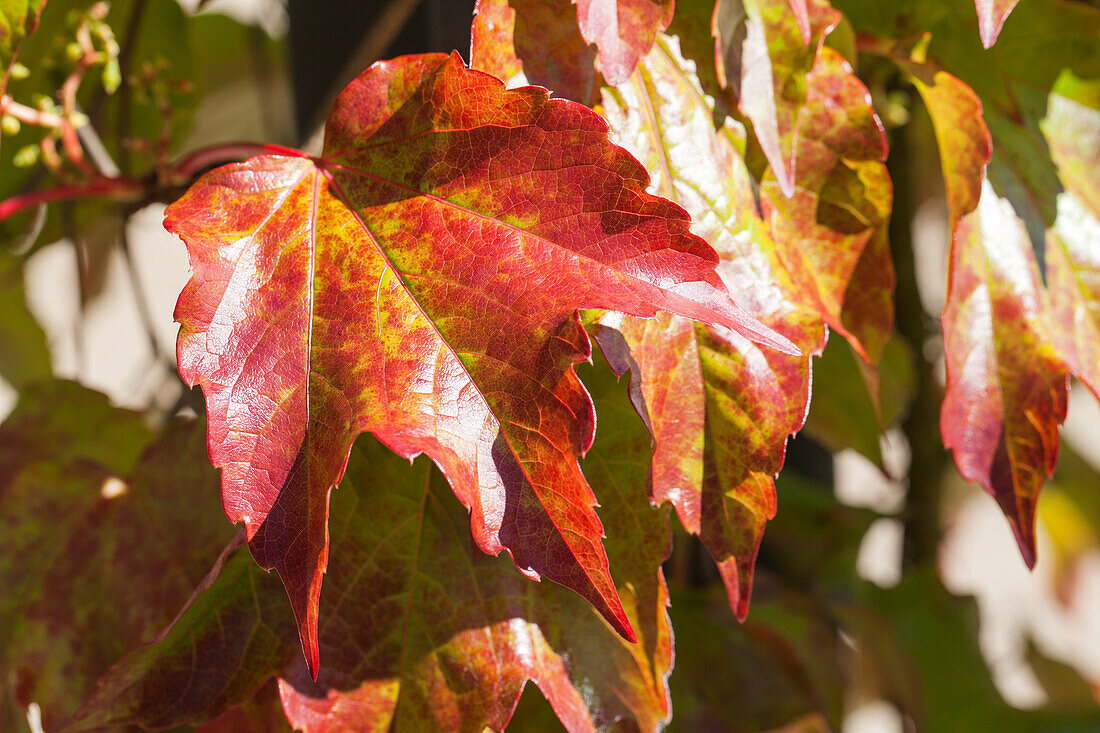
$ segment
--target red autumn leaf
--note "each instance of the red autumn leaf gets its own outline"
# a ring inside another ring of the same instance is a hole
[[[576,9],[570,0],[478,0],[471,32],[471,67],[491,74],[507,81],[522,71],[526,82],[547,87],[556,95],[584,103],[592,103],[597,93],[596,51],[581,36],[577,22]]]
[[[592,493],[576,462],[592,441],[592,403],[571,368],[591,350],[575,309],[601,307],[649,317],[660,309],[734,328],[787,351],[793,347],[735,306],[714,270],[714,250],[690,233],[683,209],[644,192],[649,178],[635,160],[607,142],[607,125],[588,109],[531,87],[506,91],[498,79],[466,69],[457,55],[413,56],[374,65],[344,91],[332,109],[322,158],[263,156],[209,173],[166,212],[166,226],[187,242],[195,274],[178,301],[180,373],[186,381],[203,385],[209,411],[211,460],[223,469],[223,500],[230,519],[244,522],[254,557],[262,567],[277,569],[291,598],[310,670],[317,672],[317,603],[327,559],[328,492],[342,475],[350,444],[359,433],[371,432],[404,457],[427,454],[439,465],[471,515],[474,539],[490,555],[507,548],[521,571],[568,586],[590,601],[624,637],[634,638],[607,566]]]
[[[978,482],[997,500],[1009,520],[1027,566],[1035,565],[1035,509],[1040,487],[1054,470],[1059,446],[1059,427],[1066,415],[1067,374],[1052,345],[1036,267],[1027,233],[1009,203],[998,197],[987,182],[976,210],[959,220],[954,230],[947,302],[943,316],[947,382],[941,415],[941,428],[945,445],[954,452],[955,462],[964,478]]]
[[[824,0],[810,0],[807,16],[792,13],[788,0],[718,0],[714,10],[713,32],[716,39],[717,69],[721,83],[731,90],[741,112],[753,125],[754,132],[784,194],[793,196],[800,118],[800,114],[806,103],[806,75],[810,70],[826,36],[840,20],[840,15]],[[801,20],[806,16],[810,25],[808,35]]]
[[[974,0],[977,13],[980,35],[983,47],[989,50],[994,44],[1007,18],[1019,0]]]
[[[867,93],[838,56],[825,52],[812,75],[809,96],[820,115],[808,121],[803,143],[807,159],[819,164],[799,180],[808,237],[805,246],[798,239],[775,240],[772,232],[789,237],[782,209],[772,213],[773,229],[757,217],[749,175],[741,158],[746,132],[729,118],[715,131],[714,111],[671,37],[662,36],[630,81],[605,94],[602,109],[621,142],[652,169],[656,191],[677,201],[692,213],[696,231],[714,245],[723,259],[718,270],[743,303],[807,353],[820,353],[825,337],[822,318],[842,319],[845,292],[857,281],[870,295],[849,300],[862,308],[871,302],[878,313],[853,312],[875,327],[865,329],[877,350],[889,329],[892,274],[887,253],[867,244],[882,239],[891,188],[882,162],[885,152],[882,130],[867,103]],[[786,438],[803,424],[809,392],[809,360],[765,351],[727,330],[674,318],[660,323],[613,316],[602,317],[596,334],[617,371],[633,370],[634,398],[654,434],[653,497],[673,503],[686,529],[699,535],[719,565],[734,611],[742,618],[746,614],[756,551],[766,522],[775,512],[774,476],[782,465]],[[858,170],[867,190],[843,185],[850,170]],[[830,283],[832,312],[823,306],[819,281]],[[834,207],[856,213],[850,221],[839,216]],[[854,280],[861,270],[874,274]],[[876,266],[860,268],[864,258]]]
[[[535,682],[568,730],[593,730],[604,721],[631,719],[640,730],[657,730],[670,713],[665,679],[671,666],[671,631],[666,610],[668,595],[659,569],[669,550],[668,516],[650,506],[645,494],[649,439],[624,397],[593,384],[602,421],[594,446],[585,461],[607,521],[609,551],[639,642],[626,644],[584,603],[552,586],[528,584],[504,563],[474,556],[464,538],[466,520],[435,472],[418,463],[416,480],[407,479],[408,469],[397,461],[381,462],[377,445],[363,450],[358,476],[374,475],[368,486],[354,488],[360,507],[342,513],[332,532],[347,546],[334,543],[333,570],[325,592],[347,600],[325,615],[321,635],[327,662],[315,684],[299,660],[279,683],[290,722],[308,733],[349,730],[453,730],[504,729],[527,679]],[[392,480],[378,482],[379,473],[365,468],[387,464]],[[381,482],[391,492],[383,499],[368,489]],[[386,558],[363,566],[364,556]],[[467,679],[460,690],[447,680]],[[604,367],[599,382],[611,377]]]
[[[608,549],[639,643],[626,643],[585,601],[555,585],[526,582],[505,559],[481,556],[467,541],[467,517],[440,474],[425,459],[410,465],[372,439],[359,441],[352,450],[344,485],[333,498],[332,559],[324,595],[336,601],[323,616],[319,635],[326,661],[315,683],[300,655],[285,655],[295,642],[293,625],[287,622],[282,590],[242,554],[231,555],[219,573],[157,641],[128,656],[105,676],[84,708],[77,729],[124,723],[161,726],[205,720],[276,674],[286,715],[299,730],[478,730],[506,726],[526,681],[534,680],[570,730],[591,730],[615,720],[630,721],[640,730],[657,730],[670,714],[666,679],[673,659],[666,589],[660,568],[671,547],[667,513],[650,506],[645,489],[651,441],[606,368],[585,371],[606,424],[584,462],[603,505],[609,531]],[[201,670],[206,684],[197,687],[185,683]]]
[[[984,175],[992,147],[980,99],[967,85],[930,62],[894,57],[910,76],[927,105],[935,129],[944,176],[952,234],[948,297],[943,316],[947,385],[941,412],[941,432],[962,476],[982,485],[998,502],[1009,521],[1028,567],[1035,563],[1035,509],[1040,487],[1054,470],[1060,440],[1058,431],[1066,412],[1066,367],[1055,351],[1055,341],[1065,354],[1076,354],[1076,346],[1053,334],[1028,233],[1009,202],[999,197]],[[1082,289],[1062,286],[1054,302],[1063,314],[1074,311]],[[1064,251],[1051,241],[1052,279],[1069,277]]]
[[[668,27],[674,12],[674,0],[575,0],[581,34],[587,42],[595,44],[599,57],[600,71],[609,84],[618,84],[627,80],[636,67],[638,62],[651,48],[658,33]]]

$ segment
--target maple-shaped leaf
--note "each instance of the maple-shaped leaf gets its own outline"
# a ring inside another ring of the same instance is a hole
[[[943,316],[947,382],[941,414],[941,433],[963,477],[979,483],[998,501],[1010,523],[1028,567],[1035,565],[1035,509],[1040,488],[1055,468],[1059,444],[1059,425],[1065,420],[1068,376],[1054,349],[1038,274],[1027,233],[1008,202],[998,197],[988,182],[984,187],[976,210],[959,220],[954,229],[947,301]]]
[[[576,8],[570,0],[478,0],[471,32],[471,67],[509,81],[522,72],[525,82],[545,86],[558,96],[589,104],[596,99],[598,88],[597,53],[581,34],[577,23]]]
[[[667,515],[649,505],[645,488],[651,441],[620,390],[608,389],[609,372],[603,367],[592,385],[601,418],[596,441],[584,464],[600,499],[608,531],[608,551],[639,643],[626,644],[584,602],[554,586],[529,584],[504,562],[477,556],[464,540],[466,519],[435,471],[420,462],[413,478],[399,462],[381,460],[378,445],[357,446],[356,488],[333,500],[356,505],[333,520],[333,566],[325,592],[345,601],[325,613],[320,632],[326,664],[315,683],[299,660],[279,683],[290,722],[309,733],[344,730],[459,730],[504,729],[527,679],[536,683],[568,730],[591,730],[616,720],[631,720],[639,730],[658,730],[670,713],[665,679],[671,666],[671,631],[666,610],[668,595],[659,569],[671,546]],[[389,490],[385,498],[369,491],[381,483]]]
[[[975,8],[977,13],[980,35],[983,47],[989,49],[994,45],[1007,18],[1019,0],[974,0]]]
[[[673,37],[661,36],[629,83],[605,90],[601,112],[609,119],[617,140],[641,159],[653,173],[653,188],[691,211],[697,232],[713,244],[721,256],[720,273],[746,306],[808,353],[819,353],[826,339],[818,280],[826,280],[842,291],[832,300],[840,323],[842,296],[876,230],[883,228],[891,189],[881,160],[885,153],[881,129],[866,101],[866,92],[839,58],[827,53],[814,73],[812,97],[822,117],[807,122],[806,155],[823,166],[802,176],[808,206],[819,209],[811,224],[842,241],[848,258],[820,256],[793,238],[780,243],[773,236],[795,227],[772,229],[756,212],[750,177],[744,162],[745,130],[728,117],[715,129],[716,110]],[[719,566],[735,613],[742,617],[747,611],[753,564],[765,523],[775,512],[773,477],[782,465],[786,438],[803,424],[809,392],[809,360],[763,350],[728,330],[675,318],[647,322],[613,314],[600,317],[595,329],[598,339],[618,372],[632,371],[633,397],[655,437],[652,486],[654,500],[672,502],[686,529],[699,535]],[[892,274],[888,261],[866,282],[876,308],[890,316],[878,301],[888,297]],[[845,209],[862,213],[864,197],[876,203],[859,229],[829,208],[851,190]],[[854,167],[867,186],[832,186]],[[697,40],[688,36],[681,42],[699,47]],[[684,33],[699,33],[689,24]],[[842,233],[829,228],[844,224]]]
[[[826,36],[840,20],[840,15],[824,0],[809,0],[807,13],[794,13],[788,0],[718,0],[714,9],[713,32],[716,39],[717,68],[720,82],[730,88],[741,112],[752,123],[754,133],[785,195],[791,196],[794,192],[800,113],[806,103],[806,75],[810,70]]]
[[[327,554],[328,499],[356,435],[369,431],[406,458],[426,453],[439,465],[470,514],[474,539],[490,555],[507,548],[521,571],[571,587],[591,602],[626,638],[634,638],[610,576],[591,490],[576,463],[593,438],[593,405],[571,368],[591,352],[575,309],[597,307],[650,317],[660,309],[741,331],[788,352],[794,347],[734,304],[714,269],[717,257],[703,240],[689,233],[689,216],[678,206],[645,192],[648,175],[628,153],[608,143],[606,123],[588,109],[533,87],[508,90],[492,76],[466,69],[457,54],[406,57],[372,66],[339,96],[328,122],[323,157],[262,156],[209,173],[166,211],[166,226],[187,242],[194,272],[177,305],[180,375],[203,386],[210,416],[210,459],[223,469],[223,500],[230,519],[244,522],[253,554],[260,566],[277,569],[291,597],[310,669],[317,669],[317,605]]]
[[[674,0],[575,0],[580,32],[584,39],[597,47],[601,74],[610,84],[618,84],[628,79],[640,60],[651,48],[658,33],[668,27],[674,13]]]
[[[479,730],[505,727],[526,681],[534,680],[569,730],[589,730],[626,720],[641,730],[657,730],[670,714],[666,679],[671,665],[671,630],[667,614],[668,594],[659,568],[671,549],[667,512],[651,507],[645,492],[651,441],[606,367],[586,371],[602,416],[600,433],[584,462],[603,505],[609,531],[608,552],[622,576],[619,588],[640,641],[628,644],[582,599],[554,585],[528,583],[505,559],[482,556],[467,540],[467,517],[440,473],[422,458],[411,466],[370,437],[360,439],[352,450],[344,484],[333,498],[332,559],[324,594],[335,601],[322,618],[320,641],[326,660],[316,682],[297,653],[285,668],[279,657],[297,641],[279,586],[238,551],[157,641],[132,653],[107,674],[83,709],[79,728],[126,723],[161,726],[208,719],[242,692],[277,674],[286,715],[298,730]],[[204,686],[183,683],[202,669]]]
[[[10,730],[3,714],[11,702],[24,709],[32,702],[39,703],[45,728],[54,731],[113,662],[168,624],[233,532],[218,516],[217,476],[204,459],[203,425],[196,423],[174,423],[157,437],[143,425],[140,414],[110,406],[106,397],[69,382],[45,382],[25,390],[12,416],[0,427],[0,581],[5,589],[0,598],[0,727]]]

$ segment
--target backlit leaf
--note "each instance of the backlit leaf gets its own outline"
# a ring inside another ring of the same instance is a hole
[[[676,38],[662,36],[629,83],[605,90],[602,110],[622,143],[653,171],[655,191],[682,204],[693,216],[696,232],[713,244],[721,256],[720,273],[741,302],[808,353],[820,353],[825,339],[824,318],[842,324],[844,298],[869,242],[882,234],[891,188],[881,161],[885,151],[880,127],[868,105],[865,90],[833,51],[824,52],[810,78],[813,87],[809,94],[821,115],[808,120],[802,146],[824,167],[810,169],[800,179],[799,208],[773,209],[769,221],[757,217],[748,171],[742,159],[746,132],[727,117],[715,131],[715,100],[706,96],[690,65],[680,57]],[[652,488],[654,500],[672,502],[685,528],[699,536],[719,565],[735,613],[742,618],[747,612],[753,565],[765,522],[775,514],[774,476],[782,466],[786,437],[799,429],[805,416],[809,387],[809,360],[761,349],[733,332],[676,318],[650,322],[610,315],[600,319],[596,335],[617,371],[633,371],[634,399],[655,437]],[[862,283],[866,300],[879,310],[868,321],[878,324],[892,316],[888,303],[893,271],[879,249],[875,274]],[[783,217],[792,210],[812,221],[805,242],[789,235],[794,226]],[[867,330],[872,340],[885,338],[888,322]],[[843,220],[830,205],[843,201],[843,209],[861,213]],[[829,292],[832,299],[826,306],[821,292]]]
[[[580,31],[585,40],[596,45],[599,55],[600,72],[610,84],[618,84],[627,80],[641,58],[649,52],[658,33],[666,28],[671,21],[674,9],[674,0],[574,0],[576,5]]]
[[[34,32],[46,0],[0,0],[0,64],[3,68],[4,82],[7,78],[8,67],[17,51],[19,44],[24,37]],[[0,84],[0,92],[3,92],[3,84]]]
[[[584,103],[591,103],[597,92],[596,50],[581,36],[577,23],[576,8],[570,0],[478,0],[472,29],[471,52],[471,67],[491,74],[507,81],[522,71],[527,82],[547,87],[556,95]]]
[[[210,458],[223,469],[223,497],[229,518],[245,523],[253,555],[261,566],[277,569],[289,592],[311,672],[317,669],[317,604],[326,558],[329,489],[340,479],[351,443],[360,432],[371,432],[404,457],[427,454],[440,466],[460,500],[469,508],[475,541],[490,555],[507,548],[524,573],[562,583],[589,599],[626,638],[634,637],[608,570],[592,493],[576,462],[593,439],[592,403],[571,368],[591,351],[575,309],[597,307],[650,317],[660,309],[722,325],[789,351],[791,345],[733,303],[713,267],[717,258],[706,242],[690,234],[683,209],[644,192],[649,177],[631,156],[607,142],[607,125],[588,109],[531,87],[507,91],[498,79],[465,68],[456,54],[407,57],[373,66],[348,87],[333,106],[322,158],[263,156],[209,173],[166,212],[166,226],[187,242],[195,274],[178,301],[180,372],[186,381],[203,384],[210,416]]]
[[[1064,193],[1059,200],[1059,213],[1054,229],[1048,233],[1046,251],[1047,278],[1051,301],[1051,329],[1060,352],[1071,372],[1079,377],[1100,398],[1100,221],[1073,196]]]
[[[753,124],[754,132],[784,194],[793,195],[801,109],[806,103],[806,75],[812,67],[825,36],[839,21],[840,15],[823,0],[810,0],[808,14],[796,15],[787,0],[718,0],[714,11],[713,30],[717,43],[718,72],[721,83],[731,89],[739,109]]]
[[[947,304],[943,316],[947,382],[941,415],[941,428],[945,445],[954,452],[955,462],[964,478],[977,482],[998,501],[1007,516],[1028,567],[1035,565],[1035,509],[1040,487],[1054,470],[1059,444],[1059,426],[1065,419],[1068,374],[1054,351],[1035,263],[1027,234],[1008,202],[998,197],[987,182],[976,210],[959,220],[954,232]]]

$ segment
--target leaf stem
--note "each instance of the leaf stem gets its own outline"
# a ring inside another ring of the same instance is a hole
[[[171,165],[159,176],[140,178],[125,176],[108,176],[97,173],[89,181],[15,195],[0,202],[0,222],[22,211],[47,203],[90,198],[105,198],[124,203],[136,203],[145,200],[153,200],[179,186],[185,186],[208,168],[262,154],[307,157],[302,151],[278,145],[241,142],[214,145],[196,150]]]

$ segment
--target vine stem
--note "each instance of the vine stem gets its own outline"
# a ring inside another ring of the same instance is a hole
[[[142,178],[98,175],[87,182],[18,194],[0,202],[0,222],[25,210],[47,203],[91,198],[104,198],[123,203],[134,203],[154,199],[168,188],[187,185],[207,168],[263,154],[308,157],[304,152],[292,148],[269,144],[237,142],[214,145],[196,150],[171,165],[160,180],[155,177]]]

